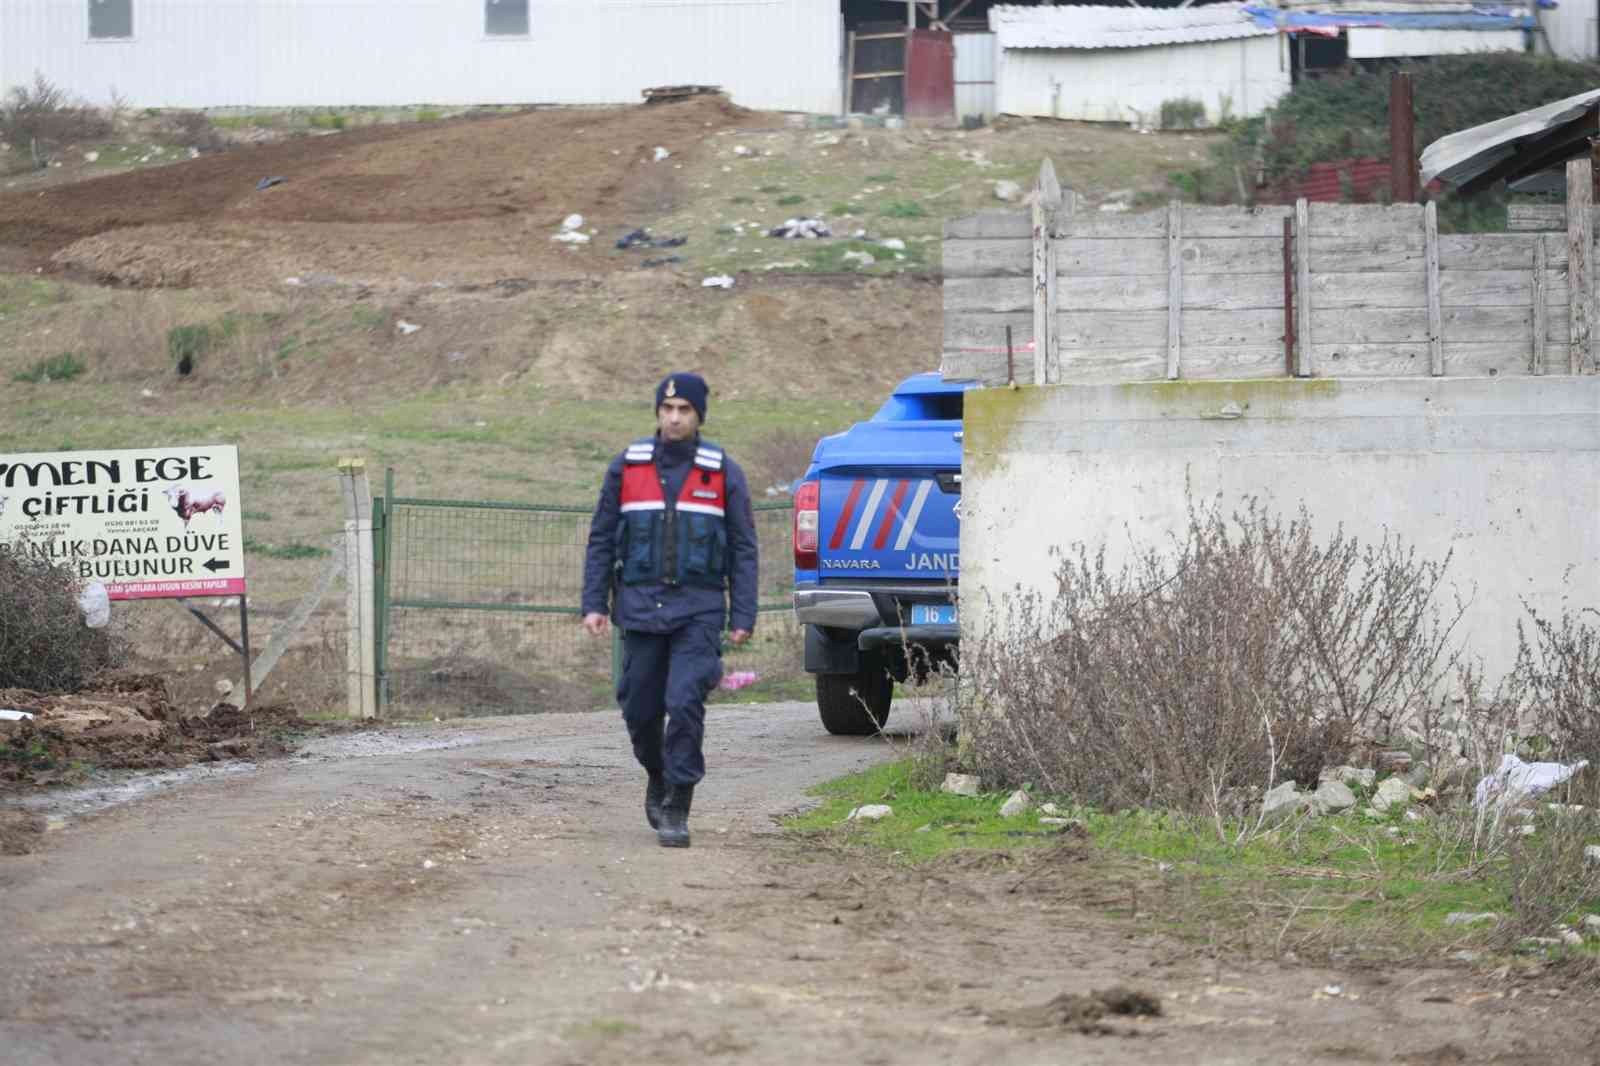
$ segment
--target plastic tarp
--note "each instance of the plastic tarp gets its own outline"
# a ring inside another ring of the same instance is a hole
[[[1512,754],[1505,754],[1496,770],[1479,781],[1475,794],[1475,807],[1482,809],[1491,805],[1502,807],[1515,805],[1524,800],[1533,798],[1566,781],[1589,764],[1585,759],[1570,765],[1555,763],[1527,763]]]
[[[1437,179],[1460,185],[1487,171],[1516,152],[1520,141],[1534,137],[1579,118],[1600,100],[1600,90],[1592,90],[1535,108],[1450,134],[1428,145],[1421,154],[1421,175],[1424,183]]]
[[[1527,8],[1497,7],[1477,7],[1470,11],[1440,12],[1332,12],[1290,11],[1268,6],[1251,5],[1244,8],[1244,12],[1261,27],[1292,33],[1300,32],[1323,33],[1349,27],[1362,27],[1396,29],[1459,29],[1482,30],[1535,29],[1538,22]]]

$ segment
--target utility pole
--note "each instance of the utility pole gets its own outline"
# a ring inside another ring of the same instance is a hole
[[[1417,162],[1415,147],[1415,127],[1411,73],[1403,71],[1396,71],[1391,74],[1389,93],[1389,120],[1391,179],[1391,200],[1396,203],[1413,203],[1419,200],[1421,191],[1418,187]]]

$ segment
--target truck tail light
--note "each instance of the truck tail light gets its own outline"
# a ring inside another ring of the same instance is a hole
[[[816,570],[819,565],[819,517],[820,481],[804,481],[797,489],[794,499],[794,522],[793,543],[795,567],[800,570]]]

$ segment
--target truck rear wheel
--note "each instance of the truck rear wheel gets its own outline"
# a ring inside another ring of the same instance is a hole
[[[859,736],[876,734],[888,718],[893,692],[893,680],[877,657],[863,654],[860,671],[850,674],[816,674],[816,693],[820,717],[825,729],[832,735]]]

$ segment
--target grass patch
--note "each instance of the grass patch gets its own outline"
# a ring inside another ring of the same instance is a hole
[[[897,180],[897,174],[890,172],[886,173],[872,174],[866,176],[866,182],[877,184],[891,183]]]
[[[778,206],[793,206],[805,202],[806,197],[796,194],[791,194],[780,197],[775,201]]]
[[[244,549],[246,553],[280,560],[297,560],[324,557],[330,555],[330,549],[298,542],[292,542],[281,544],[266,543],[247,535],[244,539]]]
[[[913,201],[898,200],[887,203],[880,210],[880,214],[887,217],[905,219],[919,219],[927,216],[927,211],[921,204]]]
[[[1464,820],[1447,812],[1425,813],[1421,821],[1407,821],[1398,810],[1378,821],[1356,812],[1293,821],[1237,844],[1220,840],[1212,824],[1157,811],[1099,812],[1054,798],[1062,816],[1078,819],[1094,852],[1095,877],[1104,869],[1133,873],[1132,896],[1107,904],[1113,911],[1133,905],[1168,932],[1191,939],[1215,939],[1267,952],[1331,952],[1389,958],[1469,947],[1508,947],[1493,925],[1446,925],[1451,912],[1512,914],[1515,871],[1525,863],[1516,845],[1492,856],[1474,855]],[[1060,828],[1040,824],[1038,809],[1008,820],[998,814],[1006,793],[961,797],[914,787],[912,761],[903,759],[829,781],[812,790],[821,805],[784,823],[792,832],[825,835],[881,854],[896,864],[917,865],[962,851],[1026,851],[1064,839]],[[868,804],[890,804],[894,814],[876,822],[846,822],[850,810]],[[1535,839],[1559,840],[1558,816],[1540,814]],[[1562,916],[1573,925],[1600,905],[1579,905]],[[1593,823],[1575,827],[1587,837],[1594,835]]]
[[[13,381],[24,383],[45,383],[57,381],[69,381],[83,373],[87,368],[87,361],[74,352],[69,351],[38,360],[30,367],[13,375]]]
[[[334,112],[331,113],[313,113],[308,118],[308,123],[312,129],[331,130],[342,130],[346,128],[347,118],[342,114]]]
[[[784,186],[780,185],[769,185],[760,186],[756,190],[757,193],[770,195],[780,193],[784,191]]]
[[[639,1031],[639,1026],[621,1019],[601,1017],[569,1025],[563,1034],[567,1039],[581,1041],[601,1041],[619,1038]]]
[[[441,112],[431,109],[423,109],[416,112],[415,120],[420,123],[426,123],[439,121],[442,117]]]

